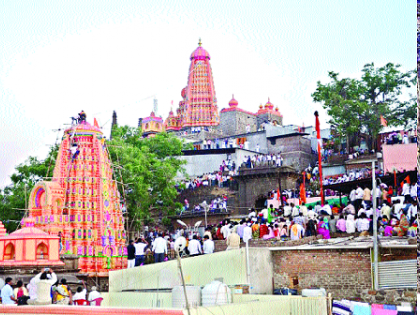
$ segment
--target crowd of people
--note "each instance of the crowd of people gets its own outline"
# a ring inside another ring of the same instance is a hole
[[[92,286],[88,296],[87,295],[87,288],[85,282],[81,281],[82,286],[78,286],[74,293],[64,277],[59,282],[57,276],[51,268],[44,268],[41,272],[31,279],[29,283],[25,287],[22,280],[18,280],[15,286],[11,277],[6,277],[4,286],[1,290],[1,299],[3,305],[48,305],[52,304],[67,305],[101,305],[102,297],[95,286]]]
[[[237,174],[231,170],[227,175],[220,171],[220,172],[209,173],[201,176],[186,180],[182,181],[183,186],[188,190],[194,191],[197,188],[204,186],[212,186],[225,187],[229,187],[232,177]],[[178,184],[177,188],[178,192],[182,192],[184,189]]]
[[[287,201],[277,208],[270,205],[260,211],[250,209],[248,216],[238,221],[227,219],[214,226],[207,226],[203,235],[193,229],[188,230],[178,229],[175,233],[157,234],[150,233],[148,242],[143,238],[131,243],[131,267],[144,264],[145,249],[153,253],[155,262],[160,262],[168,259],[168,250],[173,249],[175,240],[180,236],[186,237],[188,244],[184,253],[193,256],[212,253],[214,249],[214,240],[225,240],[228,250],[240,247],[241,242],[246,242],[252,239],[275,240],[283,241],[288,240],[298,240],[305,237],[321,235],[323,239],[348,235],[355,235],[366,236],[373,235],[374,223],[374,211],[376,211],[378,235],[382,236],[417,237],[417,203],[418,195],[416,183],[410,184],[405,180],[399,188],[387,187],[383,185],[376,189],[376,209],[373,208],[373,194],[370,188],[358,186],[349,193],[349,201],[347,205],[341,205],[336,202],[326,202],[323,206],[321,203],[296,205]]]
[[[258,154],[246,156],[244,158],[241,167],[249,168],[264,167],[279,167],[283,165],[283,158],[280,153],[276,154]],[[258,149],[257,152],[259,151]]]

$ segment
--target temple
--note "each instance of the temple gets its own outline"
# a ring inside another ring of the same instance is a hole
[[[154,113],[147,117],[139,119],[139,127],[142,127],[143,137],[150,137],[161,131],[172,132],[176,132],[180,134],[197,133],[201,131],[205,131],[217,134],[217,136],[229,136],[243,133],[256,131],[262,128],[263,124],[269,123],[280,126],[282,125],[282,116],[277,106],[275,109],[269,98],[265,105],[260,105],[256,112],[252,112],[241,109],[238,105],[238,101],[232,96],[232,100],[228,103],[229,107],[222,109],[219,113],[209,53],[203,48],[200,40],[198,46],[193,52],[190,57],[191,61],[188,74],[187,85],[181,91],[181,100],[178,107],[175,112],[171,109],[167,118],[163,121],[161,117],[156,117]]]
[[[153,137],[158,133],[162,132],[164,129],[163,123],[163,119],[154,115],[156,114],[152,111],[149,117],[143,118],[141,121],[141,125],[143,133],[143,137]]]
[[[112,178],[111,163],[107,149],[104,143],[105,139],[96,121],[93,126],[86,121],[85,113],[79,120],[65,131],[59,150],[52,180],[38,182],[31,192],[29,206],[29,214],[34,220],[34,226],[52,235],[56,235],[60,237],[61,254],[74,254],[79,256],[79,266],[82,272],[86,272],[92,275],[106,275],[109,270],[123,268],[126,263],[124,259],[125,240],[124,223],[120,206],[119,194],[116,183]]]
[[[165,126],[170,130],[187,130],[196,127],[208,127],[217,126],[220,122],[212,71],[210,63],[210,55],[201,45],[201,39],[198,46],[190,56],[191,63],[189,68],[187,85],[181,92],[182,99],[179,103],[179,108],[175,117],[171,109],[170,117],[165,121]]]

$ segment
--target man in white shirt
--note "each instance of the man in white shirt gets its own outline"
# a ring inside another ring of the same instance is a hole
[[[72,298],[73,301],[80,300],[86,300],[86,293],[87,295],[86,285],[84,281],[82,279],[83,288],[79,286],[76,291]]]
[[[408,203],[410,200],[410,184],[405,180],[404,179],[403,189],[401,195],[405,196],[404,197],[404,203]]]
[[[145,259],[145,250],[148,245],[148,243],[143,239],[145,238],[139,238],[135,244],[134,243],[135,251],[135,266],[139,266],[144,263]]]
[[[268,218],[268,209],[264,208],[266,209],[264,209],[260,212],[262,215],[265,221],[266,222]]]
[[[188,246],[189,256],[192,257],[202,254],[202,250],[201,245],[197,238],[197,234],[192,237],[194,238],[190,240]]]
[[[256,216],[256,213],[253,207],[252,209],[251,207],[250,212],[248,215],[249,218],[251,218]]]
[[[286,203],[284,207],[284,214],[283,212],[284,217],[289,217],[291,215],[292,211],[292,207],[288,205],[290,204]]]
[[[91,292],[89,293],[88,300],[89,301],[91,302],[96,300],[97,299],[102,298],[101,294],[98,292],[96,286],[92,286],[94,287],[91,287]],[[92,306],[92,303],[91,304]]]
[[[214,243],[211,239],[210,240],[208,235],[204,235],[203,240],[204,238],[203,249],[203,253],[206,254],[210,254],[214,252]]]
[[[418,187],[417,183],[412,183],[412,185],[410,187],[410,196],[412,200],[415,200],[417,197],[417,185]]]
[[[356,198],[354,206],[355,206],[355,210],[358,211],[361,205],[363,198],[364,192],[362,188],[358,185],[356,191]]]
[[[4,286],[1,290],[1,294],[2,302],[3,305],[15,305],[17,300],[16,299],[14,296],[14,294],[12,286],[13,285],[12,278],[8,277],[5,281],[6,284]]]
[[[244,226],[243,235],[243,240],[245,243],[251,239],[252,239],[252,232],[251,223],[247,223],[245,227]]]
[[[417,202],[413,200],[411,203],[410,207],[408,209],[407,213],[407,217],[410,223],[414,221],[417,217]]]
[[[299,209],[292,203],[291,202],[292,212],[292,217],[295,217],[299,215]]]
[[[36,294],[32,296],[30,300],[27,301],[29,305],[47,305],[52,304],[51,293],[51,286],[57,282],[57,277],[55,273],[49,268],[44,268],[42,272],[35,276],[30,282],[31,284],[36,286]]]
[[[304,217],[307,217],[308,209],[304,203],[302,203],[302,206],[301,204],[299,211],[300,209],[300,211]]]
[[[224,239],[228,239],[227,238],[230,234],[230,225],[228,221],[226,221],[224,226],[221,228],[221,232],[223,235]]]
[[[353,214],[354,216],[355,212],[355,209],[352,203],[349,203],[343,210],[344,213],[347,214]]]
[[[165,255],[167,255],[167,241],[163,238],[161,233],[159,233],[153,244],[152,251],[154,254],[155,259],[155,263],[163,262],[164,260]]]
[[[332,211],[331,206],[327,203],[322,207],[320,208],[320,212],[318,213],[325,215],[332,215]]]

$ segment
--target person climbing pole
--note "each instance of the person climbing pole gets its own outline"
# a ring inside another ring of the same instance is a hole
[[[77,115],[79,115],[78,122],[81,123],[82,121],[86,121],[86,115],[84,111],[83,110]]]

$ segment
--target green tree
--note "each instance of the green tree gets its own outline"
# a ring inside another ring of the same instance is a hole
[[[35,184],[46,177],[51,176],[54,168],[59,146],[55,144],[50,150],[45,160],[40,160],[35,157],[30,157],[23,163],[17,166],[14,173],[10,177],[12,183],[0,191],[0,218],[9,232],[16,230],[21,220],[25,213],[24,209],[27,209],[27,202],[30,193]]]
[[[403,72],[400,70],[401,66],[390,63],[378,68],[374,66],[374,62],[365,65],[362,70],[362,75],[360,79],[352,79],[348,78],[338,79],[338,73],[333,72],[329,72],[331,83],[323,84],[318,81],[316,90],[312,95],[315,102],[320,102],[330,117],[329,123],[336,131],[339,136],[347,138],[347,144],[349,147],[349,137],[355,135],[359,138],[361,132],[368,136],[368,147],[375,150],[377,136],[383,127],[380,121],[382,115],[388,122],[388,126],[394,126],[407,125],[413,121],[413,111],[415,112],[415,105],[413,101],[402,101],[401,96],[405,88],[413,88],[415,81],[414,71]]]
[[[115,165],[114,170],[114,176],[118,180],[120,192],[125,200],[128,212],[129,230],[136,229],[143,224],[151,224],[155,218],[159,218],[162,223],[169,223],[165,219],[169,215],[175,214],[176,210],[182,206],[175,201],[177,194],[175,177],[179,172],[183,172],[184,161],[178,158],[182,154],[183,142],[171,134],[163,133],[157,134],[156,137],[143,139],[141,135],[141,129],[125,126],[113,128],[112,139],[108,145],[111,158]]]

